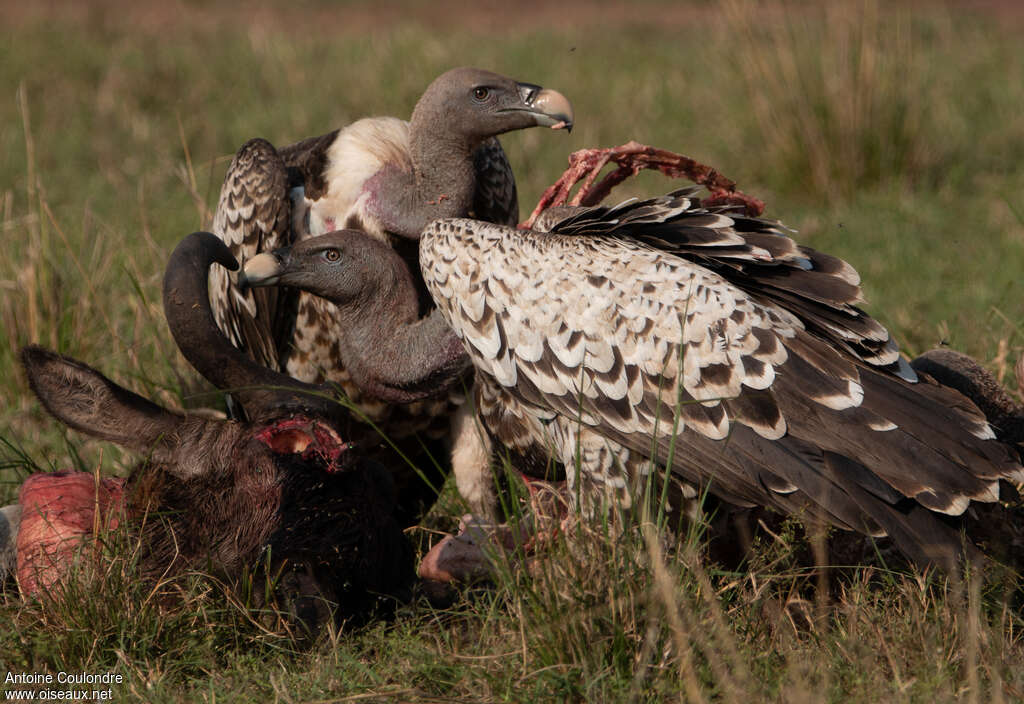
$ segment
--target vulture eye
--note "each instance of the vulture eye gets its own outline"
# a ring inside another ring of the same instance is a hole
[[[475,100],[481,102],[487,99],[489,95],[489,90],[485,87],[476,87],[473,92],[473,96]]]
[[[323,255],[322,255],[326,261],[331,262],[337,262],[341,257],[340,251],[337,249],[331,248],[324,250]]]

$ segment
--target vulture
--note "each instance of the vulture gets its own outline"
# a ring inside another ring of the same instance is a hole
[[[466,373],[471,367],[461,342],[437,311],[420,317],[418,289],[406,261],[388,244],[360,230],[342,230],[298,241],[294,245],[253,256],[238,277],[238,285],[245,290],[269,290],[277,284],[318,295],[334,309],[332,320],[345,333],[334,342],[348,363],[349,376],[365,392],[391,403],[408,405],[462,387],[469,381]],[[439,448],[425,447],[412,435],[395,450],[365,423],[349,423],[346,432],[358,438],[354,443],[387,470],[397,490],[397,516],[404,526],[413,525],[432,501],[436,488],[432,483],[443,478],[427,473],[432,469],[416,451],[436,452]],[[330,382],[313,385],[289,379],[296,385],[306,385],[313,393],[305,402],[318,401],[324,414],[331,407],[335,416],[359,420],[359,416],[326,399],[334,398],[336,390]],[[249,398],[255,393],[239,380],[220,376],[215,369],[204,374],[221,389],[241,388]]]
[[[416,240],[427,223],[438,217],[467,217],[513,225],[518,221],[517,193],[512,171],[496,135],[539,125],[569,131],[574,123],[571,103],[560,93],[483,70],[465,67],[448,71],[432,82],[418,101],[408,122],[392,117],[365,118],[336,131],[276,150],[267,140],[253,139],[239,150],[226,174],[212,228],[242,264],[259,254],[335,230],[354,227],[403,253],[418,290],[418,314],[425,314],[433,305],[419,278]],[[371,375],[363,374],[364,355],[381,357],[383,349],[352,336],[336,306],[325,299],[287,288],[246,289],[222,268],[210,271],[211,300],[217,323],[234,344],[258,362],[308,383],[330,382],[339,385],[364,418],[398,446],[400,456],[428,476],[422,499],[428,506],[444,471],[438,461],[451,450],[453,464],[475,465],[486,457],[476,433],[469,432],[468,411],[456,412],[449,394],[420,395],[419,401],[381,394]]]
[[[212,227],[242,264],[257,254],[342,228],[356,228],[403,251],[418,279],[415,241],[428,222],[439,217],[468,217],[511,225],[518,221],[517,193],[512,171],[496,135],[535,126],[572,129],[572,105],[560,93],[483,70],[465,67],[450,70],[433,81],[418,101],[409,122],[390,117],[365,118],[339,130],[278,149],[263,139],[254,139],[242,146],[227,171]],[[395,407],[395,399],[380,397],[374,389],[364,388],[349,374],[363,351],[345,342],[347,333],[335,306],[321,298],[285,289],[244,290],[233,277],[218,267],[211,271],[211,297],[217,323],[233,342],[260,363],[310,383],[337,382],[371,420],[407,430],[411,417],[433,415],[419,406]],[[422,292],[420,309],[428,308],[429,297]]]
[[[612,505],[630,508],[648,481],[667,493],[671,511],[705,490],[737,506],[761,506],[874,536],[888,535],[911,560],[952,568],[964,553],[974,555],[947,517],[962,515],[972,502],[999,502],[1002,481],[1024,481],[1019,455],[997,439],[984,415],[970,399],[906,363],[886,328],[863,311],[859,275],[846,261],[795,243],[782,225],[723,208],[703,207],[691,188],[652,199],[627,201],[614,207],[564,208],[543,215],[530,231],[466,218],[435,220],[424,229],[418,244],[423,279],[441,314],[463,343],[474,367],[476,409],[493,441],[508,452],[516,469],[536,477],[560,465],[573,498],[584,513]]]

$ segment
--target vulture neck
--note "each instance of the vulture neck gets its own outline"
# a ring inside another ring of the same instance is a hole
[[[347,332],[338,342],[345,366],[364,392],[383,401],[405,403],[435,394],[437,390],[446,387],[467,365],[467,358],[460,341],[437,312],[419,320],[418,313],[419,306],[410,272],[404,262],[397,256],[388,257],[390,264],[378,277],[379,287],[362,295],[363,299],[338,305],[338,319]]]
[[[466,216],[471,212],[476,180],[473,153],[479,143],[463,135],[445,134],[439,128],[444,120],[428,109],[421,110],[418,105],[410,124],[410,151],[412,175],[392,168],[382,172],[381,196],[377,204],[377,215],[388,232],[416,240],[429,222],[439,218]]]
[[[420,197],[428,202],[439,201],[438,206],[446,214],[438,217],[452,217],[467,213],[471,206],[475,180],[473,153],[478,145],[460,135],[438,135],[437,125],[417,124],[415,117],[411,126],[410,147],[416,191]]]

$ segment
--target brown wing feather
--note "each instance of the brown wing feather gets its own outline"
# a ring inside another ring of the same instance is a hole
[[[315,200],[324,195],[328,187],[325,177],[328,155],[328,149],[335,140],[340,130],[336,130],[320,136],[308,138],[281,148],[278,153],[290,172],[291,186],[303,186],[306,199]]]
[[[273,145],[262,139],[253,139],[241,147],[228,168],[213,221],[213,231],[224,241],[241,264],[258,253],[290,244],[290,206],[286,166]],[[291,338],[295,314],[295,296],[276,287],[240,291],[235,277],[219,267],[213,267],[210,274],[210,295],[216,321],[235,346],[246,351],[260,364],[280,370],[283,341]]]
[[[871,365],[886,367],[913,381],[914,374],[907,364],[899,361],[898,349],[886,329],[856,306],[864,301],[858,273],[844,260],[796,244],[779,223],[746,216],[727,208],[701,209],[694,188],[686,188],[667,195],[643,201],[631,201],[612,207],[602,206],[578,209],[569,217],[549,226],[552,233],[579,236],[622,236],[701,265],[763,302],[776,302],[830,342],[847,348]]]
[[[514,226],[518,223],[519,216],[516,184],[514,176],[506,155],[497,138],[491,138],[484,142],[474,153],[474,163],[477,180],[473,201],[473,213],[468,215],[485,221]]]

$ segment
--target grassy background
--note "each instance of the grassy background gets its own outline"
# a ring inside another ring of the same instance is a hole
[[[29,468],[77,466],[121,474],[132,462],[115,448],[66,433],[43,414],[23,383],[16,356],[19,346],[38,341],[89,362],[132,388],[172,406],[188,405],[197,381],[174,349],[158,307],[163,260],[181,236],[205,224],[227,162],[241,142],[258,135],[282,144],[373,114],[408,115],[422,87],[447,67],[471,63],[559,89],[574,101],[578,126],[570,136],[532,129],[503,139],[517,173],[524,215],[575,148],[639,141],[679,151],[714,166],[769,203],[768,214],[797,229],[800,241],[848,259],[862,273],[871,311],[891,328],[911,355],[945,341],[983,360],[1012,386],[1012,364],[1024,346],[1024,119],[1024,15],[1009,2],[957,6],[862,3],[681,3],[476,5],[263,3],[241,14],[225,3],[148,6],[110,0],[101,3],[0,5],[0,496],[6,504]],[[533,576],[508,574],[494,591],[463,594],[448,612],[413,604],[398,619],[331,640],[305,654],[244,616],[225,594],[198,581],[183,585],[187,608],[157,609],[131,579],[131,562],[114,563],[74,605],[23,605],[9,592],[0,598],[0,670],[119,670],[129,679],[115,696],[153,701],[335,701],[374,697],[428,701],[586,699],[597,701],[673,698],[684,692],[691,700],[870,701],[1008,701],[1024,699],[1024,649],[1019,612],[976,584],[950,586],[881,571],[854,572],[811,601],[813,580],[772,540],[759,567],[745,575],[717,574],[685,550],[665,560],[653,559],[641,535],[613,541],[589,534]],[[660,192],[673,186],[649,174],[620,192]]]

